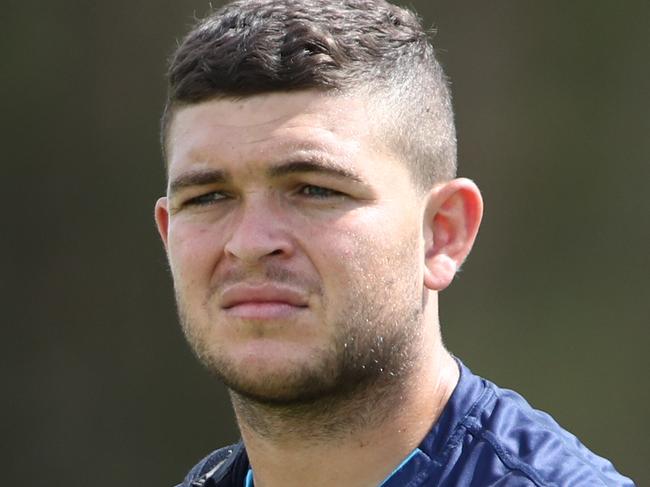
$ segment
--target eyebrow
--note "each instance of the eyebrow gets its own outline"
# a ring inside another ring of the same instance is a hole
[[[291,174],[308,173],[320,173],[342,179],[347,179],[361,183],[365,182],[359,176],[345,168],[329,162],[295,161],[297,162],[290,162],[271,167],[268,171],[270,177],[275,178]]]
[[[346,179],[361,183],[365,183],[358,175],[336,164],[329,162],[316,162],[305,160],[285,163],[270,167],[267,171],[268,176],[272,178],[277,178],[293,174],[308,173],[319,173],[341,179]],[[186,188],[214,184],[222,184],[228,182],[230,178],[229,174],[225,171],[218,169],[201,169],[182,174],[171,181],[169,185],[169,194],[172,195]]]
[[[185,173],[172,180],[169,185],[169,194],[172,195],[186,188],[196,186],[200,186],[212,184],[224,183],[229,179],[223,170],[213,169],[209,169],[207,170],[197,170]]]

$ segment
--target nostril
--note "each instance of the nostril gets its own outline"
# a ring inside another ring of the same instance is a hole
[[[277,249],[273,251],[268,255],[279,255],[283,253],[284,252],[280,249]]]

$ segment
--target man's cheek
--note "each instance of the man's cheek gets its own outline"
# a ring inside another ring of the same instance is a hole
[[[213,246],[207,245],[206,239],[199,238],[200,236],[193,237],[182,234],[170,237],[168,255],[172,271],[175,272],[174,277],[179,277],[184,279],[195,276],[201,273],[201,270],[206,268],[208,259],[218,251]]]

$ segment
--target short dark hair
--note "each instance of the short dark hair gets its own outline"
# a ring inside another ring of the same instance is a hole
[[[436,58],[427,34],[416,14],[382,0],[236,0],[213,12],[195,25],[182,41],[170,59],[168,74],[168,95],[162,121],[161,137],[164,153],[166,136],[175,109],[215,98],[245,97],[259,94],[313,89],[338,93],[361,93],[376,101],[379,111],[375,120],[390,148],[410,166],[415,182],[425,190],[437,181],[454,178],[456,170],[456,137],[448,82]]]

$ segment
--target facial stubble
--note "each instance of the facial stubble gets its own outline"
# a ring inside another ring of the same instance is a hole
[[[339,309],[339,313],[330,326],[335,332],[327,348],[317,351],[309,363],[291,364],[284,373],[267,372],[265,376],[251,380],[232,363],[214,351],[209,340],[209,330],[200,327],[190,316],[181,295],[177,292],[178,309],[184,332],[197,357],[229,390],[240,421],[244,421],[259,434],[277,437],[280,432],[285,435],[299,432],[303,424],[318,424],[317,433],[327,439],[351,430],[353,423],[367,424],[381,421],[399,400],[402,390],[414,368],[421,350],[423,296],[413,249],[403,249],[397,259],[379,258],[373,268],[394,269],[396,261],[402,263],[397,268],[400,272],[368,272],[368,260],[353,274],[361,277],[350,286],[346,302]],[[291,283],[293,277],[285,272],[267,272],[267,277]],[[324,308],[328,306],[327,298],[323,296]]]

